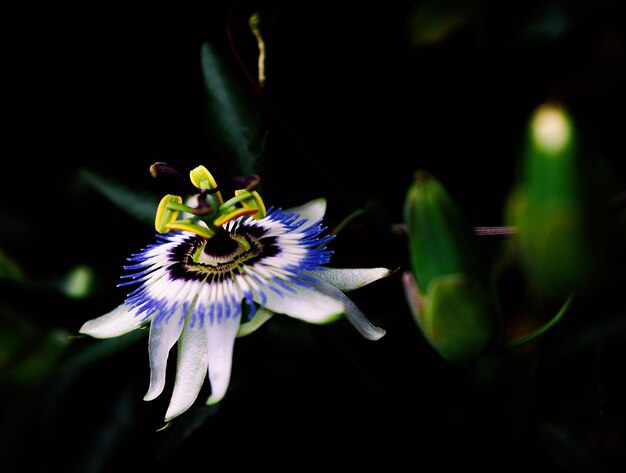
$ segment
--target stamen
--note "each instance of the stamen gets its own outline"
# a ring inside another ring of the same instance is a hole
[[[206,227],[196,224],[183,221],[177,221],[166,224],[166,231],[175,230],[179,230],[184,231],[191,232],[202,237],[206,239],[212,238],[216,233]]]
[[[168,231],[167,225],[177,219],[180,210],[170,204],[182,204],[182,198],[179,196],[167,194],[161,200],[157,209],[155,220],[155,227],[157,232],[162,234]]]
[[[221,210],[226,209],[235,205],[236,204],[241,203],[246,200],[252,198],[252,194],[245,190],[241,191],[236,191],[235,196],[231,198],[221,205]]]
[[[242,216],[251,215],[258,213],[258,209],[254,208],[245,208],[241,209],[237,209],[231,213],[223,215],[214,220],[213,224],[219,227],[230,221]]]
[[[235,196],[237,196],[246,194],[249,197],[245,200],[241,201],[241,204],[246,208],[252,208],[257,209],[260,211],[253,217],[258,220],[265,217],[267,213],[264,203],[260,195],[257,191],[249,191],[248,189],[242,190],[235,190]]]

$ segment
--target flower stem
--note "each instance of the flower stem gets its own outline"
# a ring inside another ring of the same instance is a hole
[[[559,322],[569,308],[574,297],[574,293],[571,293],[565,301],[557,313],[548,321],[536,329],[525,335],[509,341],[505,346],[508,349],[515,349],[541,336]]]
[[[331,232],[332,235],[336,235],[348,225],[352,221],[366,213],[366,209],[357,209],[342,220]]]

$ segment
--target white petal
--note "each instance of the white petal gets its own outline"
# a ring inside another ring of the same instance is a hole
[[[384,329],[374,326],[354,303],[338,289],[331,284],[321,281],[316,282],[310,284],[318,290],[342,303],[345,308],[345,316],[364,337],[371,340],[377,340],[383,337],[386,333]]]
[[[311,276],[331,284],[343,292],[348,292],[359,288],[377,280],[389,276],[392,271],[386,268],[363,268],[347,269],[327,268],[323,270],[310,271]]]
[[[256,312],[251,320],[247,322],[242,322],[240,325],[237,333],[237,337],[241,337],[249,335],[255,331],[272,317],[274,313],[264,308],[259,308]]]
[[[169,406],[166,413],[165,420],[167,422],[186,411],[194,403],[207,376],[208,362],[208,357],[206,343],[206,338],[204,333],[205,327],[196,322],[192,328],[186,323],[182,331],[178,347],[178,356],[175,383]]]
[[[326,199],[322,198],[318,198],[308,202],[300,206],[288,209],[285,211],[298,213],[302,218],[308,220],[297,230],[301,230],[305,229],[323,218],[325,214],[327,205]]]
[[[230,318],[206,327],[206,333],[208,356],[208,374],[211,386],[211,394],[207,401],[209,405],[219,402],[225,395],[229,385],[231,372],[234,343],[240,322],[240,317]]]
[[[150,328],[149,341],[150,382],[148,391],[144,397],[146,401],[154,399],[163,391],[166,379],[166,369],[169,352],[180,336],[183,324],[179,323],[179,319],[176,315],[168,321],[162,320],[157,323],[153,323]]]
[[[267,300],[265,304],[266,308],[273,312],[280,313],[312,323],[322,324],[330,322],[338,318],[339,315],[345,311],[344,305],[337,299],[327,296],[316,290],[299,286],[290,285],[295,291],[295,294],[284,289],[282,297],[270,290],[266,290]],[[260,303],[260,298],[255,294],[254,300]]]
[[[102,316],[88,321],[84,323],[78,332],[97,338],[109,338],[119,336],[138,328],[144,323],[141,316],[136,316],[137,309],[122,304],[110,312]]]

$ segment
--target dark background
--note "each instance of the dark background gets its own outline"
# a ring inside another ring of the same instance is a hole
[[[5,145],[2,175],[2,254],[19,267],[22,278],[0,278],[3,343],[0,438],[3,471],[108,472],[123,467],[154,471],[243,467],[384,467],[390,470],[459,467],[521,471],[542,466],[555,471],[618,471],[625,463],[623,364],[624,360],[623,252],[617,252],[610,277],[543,340],[515,353],[486,355],[467,368],[449,365],[424,341],[405,303],[399,274],[408,268],[405,237],[392,230],[403,218],[403,200],[415,169],[426,169],[440,178],[474,226],[502,225],[505,200],[515,181],[528,116],[542,102],[556,98],[569,106],[591,155],[606,164],[616,193],[624,187],[624,101],[625,25],[617,1],[606,1],[456,2],[212,2],[186,7],[43,7],[7,12],[9,38],[5,45]],[[214,45],[257,110],[266,135],[261,159],[255,163],[266,204],[288,207],[322,196],[328,199],[327,225],[332,228],[357,209],[369,208],[332,242],[334,267],[387,266],[398,272],[350,295],[371,320],[388,331],[377,343],[365,340],[345,321],[320,328],[277,317],[255,335],[236,341],[231,389],[219,409],[205,409],[201,402],[170,428],[159,433],[172,385],[150,404],[141,400],[148,385],[146,338],[125,338],[123,345],[106,345],[92,339],[71,338],[85,321],[109,311],[124,300],[125,292],[116,286],[126,257],[152,241],[154,229],[115,206],[84,179],[85,168],[140,192],[168,193],[175,184],[149,176],[152,162],[165,161],[184,172],[202,163],[228,186],[234,165],[212,137],[204,97],[199,51],[204,41]],[[257,48],[246,22],[255,10],[264,13],[263,32],[267,47],[267,84],[261,93],[254,83]],[[58,282],[79,263],[92,268],[94,283],[87,297],[71,298],[58,291]],[[489,256],[498,253],[500,241],[481,242]],[[425,38],[426,25],[439,34]]]

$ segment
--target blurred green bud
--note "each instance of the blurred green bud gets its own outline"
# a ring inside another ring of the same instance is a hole
[[[590,278],[599,268],[601,246],[606,227],[607,203],[600,198],[604,191],[599,182],[595,182],[591,170],[583,160],[575,124],[567,110],[561,104],[543,104],[536,109],[530,119],[527,134],[521,181],[510,200],[508,220],[517,230],[521,260],[528,273],[530,282],[544,292],[553,296],[563,296],[586,285]]]
[[[406,195],[404,210],[404,216],[407,226],[411,271],[404,274],[403,279],[405,294],[413,316],[425,337],[444,359],[455,364],[461,364],[471,361],[485,349],[495,334],[496,323],[489,295],[483,282],[482,268],[479,262],[475,245],[475,236],[454,201],[440,182],[431,175],[423,171],[418,171]]]

